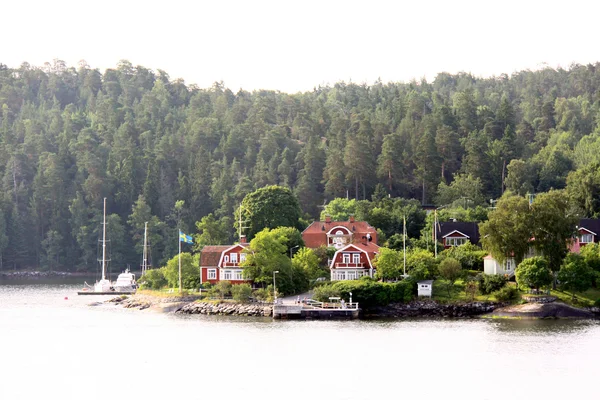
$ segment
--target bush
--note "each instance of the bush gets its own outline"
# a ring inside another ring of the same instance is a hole
[[[479,283],[479,288],[480,292],[484,295],[488,295],[501,289],[506,286],[507,280],[505,276],[499,275],[495,275],[481,274],[476,278]]]
[[[228,281],[220,281],[210,289],[210,293],[211,297],[217,297],[221,299],[223,299],[227,296],[231,294],[231,290],[232,284]]]
[[[516,288],[512,286],[506,286],[501,289],[497,291],[493,292],[494,297],[499,301],[501,302],[505,302],[509,301],[514,300],[518,297],[518,292]]]
[[[340,295],[339,291],[334,288],[332,284],[327,285],[322,285],[315,288],[313,294],[313,298],[318,301],[327,302],[329,301],[329,297],[339,297]]]
[[[600,307],[600,298],[598,299],[594,302],[594,306],[599,307]]]
[[[255,290],[253,293],[254,298],[261,301],[267,301],[271,298],[271,294],[267,288],[262,288]]]
[[[231,292],[233,299],[239,302],[248,302],[252,293],[251,284],[245,283],[240,284],[232,285]]]
[[[167,280],[164,275],[164,267],[159,269],[155,269],[149,270],[140,278],[139,283],[142,288],[147,288],[157,290],[167,286]]]

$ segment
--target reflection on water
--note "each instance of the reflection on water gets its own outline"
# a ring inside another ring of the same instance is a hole
[[[81,284],[51,282],[23,285],[3,282],[0,286],[0,329],[2,341],[0,368],[0,399],[60,398],[65,399],[147,398],[152,399],[174,398],[275,399],[370,399],[415,396],[485,399],[555,398],[593,395],[592,389],[580,382],[593,382],[598,372],[600,325],[598,321],[468,320],[282,321],[252,317],[186,316],[125,309],[109,304],[89,306],[100,299],[74,294]],[[107,385],[107,376],[123,376]],[[94,385],[105,384],[103,390],[93,390]]]

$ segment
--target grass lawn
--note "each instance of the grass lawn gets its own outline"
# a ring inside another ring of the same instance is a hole
[[[465,293],[465,282],[461,280],[456,282],[450,292],[450,296],[448,295],[447,282],[439,279],[434,281],[433,286],[433,300],[441,303],[458,302],[466,302],[471,301],[470,296]],[[478,291],[474,298],[474,301],[497,301],[493,295],[482,295]],[[510,282],[509,282],[509,284],[515,284]]]
[[[592,306],[600,297],[600,288],[593,288],[581,293],[575,291],[575,300],[573,300],[572,292],[556,290],[551,290],[551,295],[556,296],[560,300],[568,304],[579,307],[584,306]]]
[[[184,289],[180,295],[178,289],[173,289],[163,288],[165,289],[153,290],[147,289],[143,289],[137,290],[137,293],[147,295],[158,297],[162,297],[167,298],[167,297],[188,296],[196,296],[199,298],[204,295],[197,292],[190,292]]]

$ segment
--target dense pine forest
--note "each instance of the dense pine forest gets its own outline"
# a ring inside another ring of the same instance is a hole
[[[357,84],[341,82],[304,93],[291,94],[263,90],[234,92],[218,82],[208,89],[171,79],[165,71],[155,71],[123,61],[102,73],[82,62],[75,68],[57,60],[38,68],[25,63],[16,69],[0,64],[0,217],[0,269],[95,270],[103,200],[106,196],[112,263],[139,265],[144,224],[148,220],[154,261],[158,265],[177,253],[177,229],[197,234],[196,222],[212,213],[211,221],[226,221],[229,242],[235,239],[234,211],[248,193],[267,185],[288,186],[296,195],[307,220],[318,218],[324,203],[340,197],[361,200],[385,197],[415,199],[424,204],[444,205],[458,200],[467,208],[490,204],[507,190],[524,195],[570,186],[572,196],[581,206],[582,216],[594,216],[598,210],[600,143],[600,65],[573,65],[568,69],[541,69],[482,79],[466,73],[441,73],[431,82]]]

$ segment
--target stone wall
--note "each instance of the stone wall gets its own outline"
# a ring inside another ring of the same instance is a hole
[[[255,316],[262,317],[268,317],[272,315],[272,304],[252,304],[234,303],[222,302],[218,303],[210,302],[194,302],[187,304],[177,311],[179,313],[186,314],[227,315]]]
[[[487,302],[477,302],[458,304],[440,304],[431,300],[426,301],[415,301],[405,304],[391,304],[387,306],[368,309],[363,311],[363,317],[375,318],[380,317],[409,318],[423,317],[436,318],[450,317],[451,318],[469,318],[492,312],[495,309],[503,306],[504,304]]]

